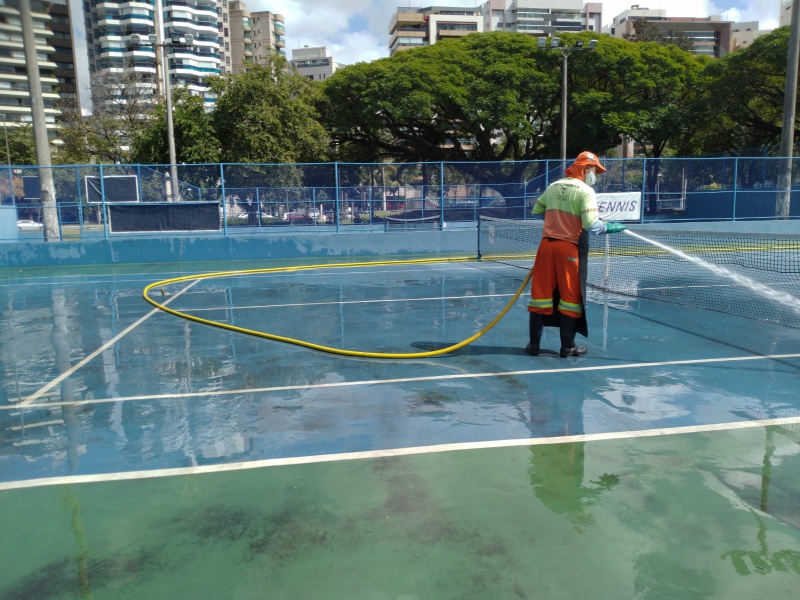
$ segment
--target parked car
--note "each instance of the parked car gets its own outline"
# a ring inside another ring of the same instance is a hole
[[[38,223],[34,221],[30,220],[17,220],[17,226],[19,231],[43,231],[43,223]]]

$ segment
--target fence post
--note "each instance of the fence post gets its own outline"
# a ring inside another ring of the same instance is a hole
[[[138,197],[139,203],[143,201],[142,193],[141,170],[141,164],[137,164],[137,179]]]
[[[445,220],[444,196],[444,162],[440,160],[440,226],[443,231]]]
[[[261,227],[261,188],[256,185],[256,209],[258,212],[258,226]]]
[[[732,216],[732,220],[735,221],[736,219],[736,203],[738,175],[738,155],[734,159],[734,165],[733,188],[733,197]]]
[[[523,187],[523,220],[527,219],[528,212],[527,201],[527,186],[528,182],[523,179],[522,183]]]
[[[645,191],[646,187],[646,168],[647,158],[643,156],[642,161],[642,170],[641,193],[642,200],[641,209],[641,213],[640,221],[642,224],[644,223],[645,207],[647,200]]]
[[[80,237],[83,238],[84,224],[83,206],[82,199],[82,194],[80,178],[80,166],[76,166],[77,199],[77,210],[78,214],[79,224]],[[88,198],[87,203],[88,205]]]
[[[108,216],[106,210],[106,202],[104,186],[104,180],[103,165],[100,163],[99,168],[100,183],[101,199],[101,204],[102,218],[104,230],[104,237],[107,241],[109,238]]]
[[[227,211],[225,191],[224,168],[224,163],[220,163],[219,167],[220,169],[221,200],[222,213],[223,231],[224,236],[227,236]]]
[[[338,161],[334,163],[335,192],[335,209],[336,231],[337,234],[340,233],[340,201],[339,178]]]

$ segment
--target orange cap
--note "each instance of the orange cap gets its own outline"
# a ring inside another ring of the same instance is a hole
[[[579,154],[572,166],[583,166],[594,165],[598,173],[606,172],[606,169],[601,165],[597,156],[593,153],[588,151],[584,151]]]

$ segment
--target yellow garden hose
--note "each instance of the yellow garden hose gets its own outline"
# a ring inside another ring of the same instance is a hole
[[[362,267],[369,266],[449,262],[455,260],[470,260],[466,259],[424,259],[376,262],[344,263],[282,267],[197,274],[168,279],[150,284],[143,290],[143,297],[150,304],[170,314],[196,322],[237,332],[305,347],[324,352],[341,355],[359,357],[393,359],[405,359],[433,357],[451,353],[475,341],[497,324],[516,301],[531,279],[530,271],[513,297],[502,310],[489,324],[469,338],[448,347],[433,351],[409,353],[389,353],[367,352],[335,348],[325,346],[306,341],[249,329],[206,319],[172,309],[150,297],[150,292],[155,288],[162,288],[166,285],[187,281],[238,276],[239,275],[297,271],[317,269]]]

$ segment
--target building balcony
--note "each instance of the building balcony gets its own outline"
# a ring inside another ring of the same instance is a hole
[[[389,29],[391,35],[397,28],[419,26],[425,25],[425,15],[417,12],[403,12],[399,10],[392,16]]]

